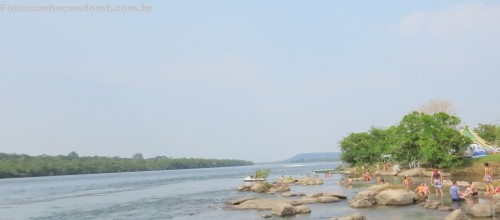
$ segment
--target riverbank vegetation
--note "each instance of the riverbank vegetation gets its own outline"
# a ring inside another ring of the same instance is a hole
[[[352,133],[340,141],[341,155],[341,160],[355,164],[361,164],[365,163],[372,164],[381,162],[388,159],[405,164],[409,164],[415,162],[426,164],[431,167],[451,168],[459,166],[464,162],[462,155],[466,148],[472,141],[466,137],[461,135],[457,129],[462,120],[458,117],[442,112],[430,114],[415,111],[407,115],[396,125],[391,126],[387,128],[371,128],[368,132]]]
[[[134,154],[132,158],[108,157],[101,157],[97,156],[89,157],[80,157],[76,152],[72,152],[66,156],[50,156],[46,155],[36,156],[0,153],[0,178],[27,177],[45,176],[102,173],[123,172],[163,170],[199,168],[220,167],[253,165],[253,162],[241,160],[221,159],[183,158],[174,158],[163,156],[148,159],[144,159],[140,153]]]

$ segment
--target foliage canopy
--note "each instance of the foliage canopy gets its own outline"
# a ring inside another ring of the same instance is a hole
[[[352,133],[340,141],[340,146],[342,153],[341,159],[350,163],[374,163],[384,161],[383,155],[390,154],[397,162],[408,163],[416,161],[427,163],[432,166],[443,167],[456,167],[462,163],[462,154],[466,146],[471,143],[471,140],[463,136],[458,132],[457,127],[460,123],[461,119],[443,112],[436,113],[431,115],[419,112],[413,112],[403,117],[399,123],[386,129],[380,128],[371,128],[368,132],[356,133]]]

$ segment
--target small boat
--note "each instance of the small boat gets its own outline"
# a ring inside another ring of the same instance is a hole
[[[243,179],[244,182],[262,182],[266,181],[266,179],[260,178],[254,178],[253,176],[249,176]]]

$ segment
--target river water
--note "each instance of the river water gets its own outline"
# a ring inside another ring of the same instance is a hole
[[[276,197],[276,195],[258,194],[250,192],[239,192],[234,189],[243,184],[242,178],[253,174],[258,169],[268,168],[272,170],[269,181],[278,180],[281,175],[296,177],[311,175],[311,171],[315,169],[325,169],[335,167],[336,163],[308,163],[303,166],[291,167],[285,167],[280,164],[217,168],[160,171],[81,175],[27,178],[5,179],[0,179],[0,219],[180,219],[261,219],[262,214],[270,213],[269,210],[260,211],[254,210],[235,210],[225,205],[224,201],[248,196],[265,197]],[[356,213],[364,213],[368,219],[382,219],[386,220],[407,219],[443,219],[447,213],[434,210],[425,209],[419,206],[391,207],[360,209],[352,209],[345,200],[337,203],[321,204],[310,204],[312,213],[288,218],[296,220],[309,219],[329,219],[333,217],[340,217]],[[339,179],[346,176],[336,174],[331,177],[325,178],[325,184],[316,186],[291,186],[292,192],[314,193],[319,192],[339,192],[351,197],[374,183],[357,183],[352,187],[340,187],[338,183]],[[396,182],[401,180],[395,178],[388,181]],[[272,219],[281,219],[276,216]]]

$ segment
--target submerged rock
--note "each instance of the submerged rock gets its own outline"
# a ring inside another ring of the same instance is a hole
[[[473,205],[467,209],[467,214],[468,214],[474,217],[489,217],[493,216],[493,214],[490,206],[485,204],[475,204]]]
[[[366,220],[366,219],[365,215],[364,215],[360,213],[357,213],[349,216],[337,218],[332,218],[329,220]]]
[[[290,216],[295,214],[295,210],[293,206],[288,203],[276,203],[272,208],[272,215],[282,216]]]
[[[468,219],[466,215],[463,213],[461,209],[458,209],[454,211],[447,215],[444,219],[445,220],[466,220]]]

